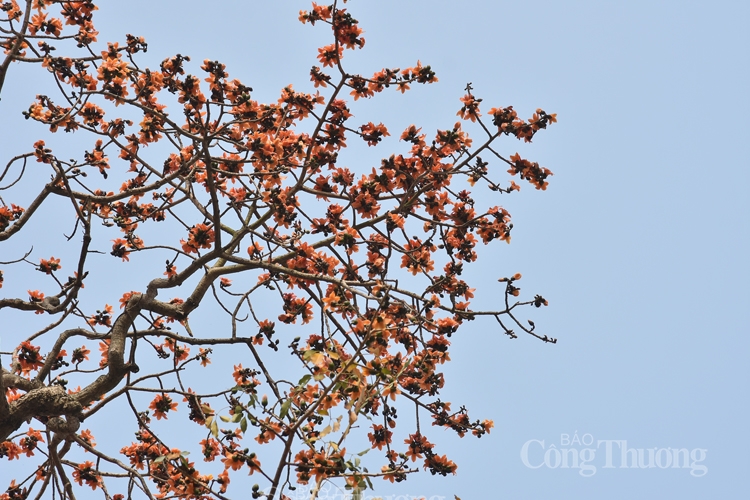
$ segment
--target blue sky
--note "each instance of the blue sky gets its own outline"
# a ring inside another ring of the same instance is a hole
[[[743,2],[629,2],[361,1],[350,1],[349,8],[365,30],[366,49],[343,59],[348,70],[369,74],[383,67],[410,67],[418,59],[434,68],[441,82],[400,95],[394,92],[352,107],[359,121],[383,122],[394,132],[414,123],[427,131],[452,126],[467,81],[484,100],[483,108],[512,105],[526,118],[538,107],[558,115],[559,122],[526,145],[507,139],[497,145],[504,154],[519,152],[555,172],[545,193],[524,184],[520,193],[499,200],[513,215],[514,235],[511,246],[491,246],[464,278],[478,289],[475,305],[490,305],[500,291],[496,277],[522,272],[522,293],[547,297],[551,307],[529,313],[540,331],[560,340],[549,346],[528,337],[510,341],[489,322],[469,322],[453,340],[452,363],[446,370],[446,399],[466,404],[475,417],[494,419],[496,427],[489,437],[458,439],[435,428],[431,436],[459,466],[456,477],[436,478],[424,472],[398,485],[377,481],[375,494],[436,497],[537,499],[548,498],[737,498],[747,495],[750,432],[745,424],[750,386],[748,323],[748,277],[750,146],[748,135],[750,56],[750,4]],[[285,84],[310,92],[308,73],[320,46],[329,43],[326,30],[300,25],[295,18],[307,2],[230,2],[164,1],[154,7],[143,0],[103,4],[97,14],[101,40],[123,40],[126,32],[145,36],[150,45],[145,60],[153,64],[177,52],[190,55],[195,63],[207,58],[225,62],[230,75],[253,87],[256,100],[273,100]],[[0,102],[1,162],[48,133],[19,117],[43,84],[21,78],[27,70],[13,66]],[[629,448],[706,450],[702,468],[619,468],[622,440]],[[569,442],[576,435],[594,440],[593,474],[585,478],[579,469],[544,466],[543,450],[573,448],[579,453],[588,446]],[[368,169],[398,146],[395,140],[347,160]],[[616,440],[613,469],[606,466],[605,440]],[[521,460],[522,447],[531,440],[529,458],[530,468]],[[145,282],[147,275],[128,278]]]

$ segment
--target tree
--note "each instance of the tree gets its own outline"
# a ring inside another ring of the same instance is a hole
[[[15,333],[13,351],[3,353],[0,386],[0,459],[26,461],[29,475],[13,479],[0,500],[52,495],[73,499],[77,488],[101,489],[109,500],[137,490],[142,497],[225,498],[238,471],[258,478],[252,497],[285,498],[296,484],[310,484],[313,497],[324,481],[339,478],[355,492],[371,487],[374,477],[399,482],[421,467],[436,475],[454,474],[457,466],[428,440],[426,423],[479,437],[491,431],[492,421],[471,419],[466,409],[439,399],[444,379],[439,367],[449,361],[450,338],[466,322],[488,316],[512,339],[518,331],[555,343],[518,318],[519,307],[548,305],[542,296],[520,301],[517,275],[500,278],[505,296],[496,310],[472,310],[473,289],[461,277],[463,267],[477,261],[476,245],[510,241],[512,226],[508,212],[499,206],[479,208],[470,190],[483,187],[501,196],[521,189],[514,181],[503,180],[482,156],[543,191],[552,172],[517,155],[503,156],[491,146],[504,135],[527,142],[556,119],[539,108],[528,121],[519,118],[512,107],[491,108],[483,119],[479,99],[468,84],[455,125],[429,136],[413,124],[399,135],[405,151],[385,156],[379,166],[352,171],[338,161],[350,139],[375,147],[391,134],[383,123],[354,125],[349,101],[438,81],[430,66],[382,69],[369,76],[347,73],[343,61],[345,52],[366,45],[357,21],[337,3],[300,12],[301,23],[331,27],[332,43],[318,49],[318,64],[309,71],[315,94],[284,87],[277,102],[262,104],[252,99],[252,88],[229,76],[222,62],[205,60],[194,77],[189,56],[166,58],[157,69],[142,68],[137,61],[147,42],[136,36],[98,48],[93,1],[12,0],[3,4],[0,90],[14,63],[42,65],[60,89],[56,99],[40,94],[23,115],[57,132],[64,131],[89,146],[78,159],[64,160],[42,140],[5,161],[1,176],[0,242],[23,233],[51,207],[70,213],[67,249],[35,248],[2,264],[7,277],[0,310],[30,313],[29,325],[48,318],[43,327]],[[139,291],[118,291],[119,306],[101,302],[111,285],[104,265],[151,269],[156,261],[165,264]],[[114,407],[130,412],[135,439],[113,435],[99,445],[86,425]],[[363,439],[381,454],[373,473],[353,449]],[[182,418],[194,423],[182,436],[166,436],[166,420]],[[45,276],[44,289],[31,289],[20,276],[31,266]],[[201,381],[201,373],[213,359],[222,359],[222,378]],[[414,428],[397,427],[398,408],[413,408]],[[191,327],[198,317],[222,313],[211,331]],[[17,187],[22,179],[33,183],[38,191],[31,197]],[[471,122],[483,137],[475,144],[463,128]],[[188,457],[186,450],[197,445],[203,454],[198,461]],[[45,168],[50,180],[30,170]],[[57,56],[61,48],[78,56]]]

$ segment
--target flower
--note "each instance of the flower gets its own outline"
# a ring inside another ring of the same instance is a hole
[[[215,235],[214,231],[209,225],[200,223],[193,226],[189,231],[188,241],[180,240],[183,251],[189,254],[192,253],[197,253],[200,248],[208,249],[215,240]]]
[[[22,438],[20,441],[20,445],[22,449],[25,453],[28,458],[34,455],[34,451],[37,447],[37,442],[44,442],[44,438],[40,432],[33,429],[34,428],[30,428],[27,432],[27,436]]]
[[[212,351],[209,349],[199,348],[199,355],[196,357],[200,360],[200,364],[204,367],[211,363],[211,362],[208,356]]]
[[[264,249],[264,247],[255,241],[251,246],[248,247],[247,251],[251,258],[256,258],[260,257]]]
[[[368,433],[368,437],[372,444],[372,449],[377,448],[378,450],[382,450],[382,448],[391,442],[392,432],[386,429],[382,425],[374,424],[372,426],[374,432]]]
[[[218,475],[217,483],[221,484],[220,493],[225,493],[228,485],[230,481],[229,475],[227,470],[224,470],[223,472]]]
[[[176,411],[177,407],[177,403],[172,402],[171,398],[166,394],[161,394],[156,396],[149,406],[154,412],[154,416],[159,420],[163,418],[167,419],[166,413],[170,411]]]
[[[462,108],[458,111],[457,115],[465,120],[470,120],[474,123],[480,115],[479,108],[479,102],[481,102],[481,99],[476,99],[472,94],[468,94],[460,99],[463,104]]]
[[[233,377],[237,385],[242,386],[257,386],[261,384],[253,377],[258,373],[250,368],[243,368],[242,364],[234,365]]]
[[[166,270],[163,274],[169,278],[174,278],[177,274],[176,268],[172,262],[171,264],[168,260],[166,263]]]
[[[108,358],[110,339],[105,339],[99,342],[99,349],[101,353],[100,367],[105,367],[108,363]]]
[[[17,358],[21,367],[21,374],[28,374],[32,371],[37,370],[44,365],[44,357],[39,352],[39,347],[33,345],[27,341],[22,342],[18,351]]]
[[[8,460],[18,459],[22,450],[20,447],[11,441],[5,441],[0,443],[0,457],[8,457]]]
[[[130,291],[132,292],[127,292],[123,294],[123,295],[119,300],[121,309],[125,307],[134,294],[138,294],[138,292],[134,291]]]
[[[216,456],[218,456],[220,452],[221,446],[219,442],[212,438],[203,439],[200,443],[204,457],[204,461],[211,462],[215,460]]]
[[[84,361],[89,359],[88,355],[90,354],[90,350],[83,346],[75,349],[74,348],[71,360],[73,364],[78,364]]]
[[[79,436],[79,437],[90,446],[94,447],[96,443],[95,444],[94,438],[90,431],[86,429],[82,431],[81,432]]]
[[[84,482],[94,490],[100,485],[100,477],[94,467],[94,463],[90,461],[86,461],[78,465],[78,466],[73,472],[73,478],[80,486]]]
[[[340,47],[336,48],[336,44],[331,44],[324,47],[318,49],[319,54],[318,59],[324,67],[333,67],[343,56],[343,47],[339,46]]]
[[[422,457],[422,453],[432,453],[433,445],[427,441],[425,437],[419,433],[412,434],[403,442],[409,446],[409,449],[404,453],[413,462]]]
[[[230,468],[234,471],[239,470],[245,462],[245,456],[240,452],[235,452],[228,449],[224,451],[225,457],[221,460],[226,470]]]
[[[39,270],[47,274],[52,274],[52,272],[61,269],[60,263],[60,259],[55,259],[54,257],[50,257],[50,259],[40,259]]]
[[[111,321],[112,317],[113,309],[111,305],[105,304],[104,310],[96,310],[97,314],[91,316],[87,321],[89,325],[94,326],[99,325],[109,327],[111,326]]]
[[[447,459],[445,455],[441,456],[435,455],[430,455],[425,460],[424,468],[429,469],[432,475],[439,474],[446,477],[448,473],[456,474],[457,467],[455,463]]]
[[[113,244],[111,254],[116,257],[121,257],[123,261],[129,261],[129,256],[130,252],[127,247],[128,242],[124,239],[118,238],[119,239],[112,240]]]

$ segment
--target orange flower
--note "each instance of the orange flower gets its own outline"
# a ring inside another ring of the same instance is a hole
[[[110,339],[105,339],[99,343],[99,349],[101,353],[100,367],[105,367],[108,363],[108,353],[109,349]]]
[[[404,247],[406,251],[402,257],[402,262],[401,266],[407,269],[415,276],[421,272],[431,272],[434,268],[434,262],[431,258],[431,253],[436,249],[434,245],[423,245],[419,238],[414,237],[410,241],[406,243]]]
[[[219,442],[212,438],[203,439],[200,443],[204,457],[204,461],[209,462],[213,462],[220,452],[221,446]]]
[[[324,47],[318,49],[319,54],[318,59],[324,67],[333,67],[343,56],[343,47],[339,46],[340,47],[336,48],[336,44],[331,44]]]
[[[430,455],[425,460],[424,468],[429,469],[432,474],[438,474],[445,476],[449,473],[455,474],[457,469],[456,464],[449,460],[448,460],[446,456]]]
[[[27,341],[22,342],[18,351],[17,358],[21,367],[21,374],[28,374],[32,371],[37,370],[44,365],[44,357],[39,352],[39,347],[31,344]]]
[[[180,240],[183,250],[187,253],[197,253],[200,248],[208,249],[215,240],[215,234],[213,229],[206,224],[195,224],[189,231],[188,241]]]
[[[401,391],[395,384],[393,384],[383,389],[382,394],[384,396],[388,396],[391,400],[396,401],[397,397],[399,393],[400,395]]]
[[[404,453],[413,462],[422,457],[422,453],[432,453],[433,445],[427,441],[425,437],[418,433],[409,436],[409,438],[404,441],[410,448]]]
[[[40,259],[39,270],[46,273],[46,274],[50,274],[54,271],[61,269],[60,259],[56,259],[51,256],[49,260],[45,259]]]
[[[116,257],[121,257],[123,261],[129,261],[129,256],[130,252],[127,247],[128,243],[126,240],[118,238],[119,239],[112,240],[113,244],[111,254]]]
[[[84,482],[94,490],[100,485],[100,477],[94,467],[94,463],[90,461],[86,461],[78,465],[78,466],[73,472],[73,479],[81,486]]]
[[[405,220],[404,217],[398,214],[392,213],[388,213],[388,219],[387,223],[390,231],[396,228],[404,229]]]
[[[249,246],[247,250],[247,251],[251,258],[256,258],[260,257],[264,249],[264,247],[258,243],[254,241],[253,245]]]
[[[6,388],[5,392],[5,396],[9,404],[16,400],[22,397],[23,395],[18,389],[14,388]]]
[[[383,137],[387,137],[391,135],[382,123],[376,125],[371,122],[359,127],[362,132],[362,139],[366,140],[368,146],[374,146],[378,143],[383,140]]]
[[[5,441],[0,444],[0,457],[3,457],[7,456],[9,461],[10,460],[18,459],[22,450],[19,446],[14,443],[10,441]]]
[[[313,2],[313,10],[309,12],[303,10],[299,11],[299,19],[304,25],[306,22],[310,22],[310,24],[314,25],[316,21],[323,20],[327,20],[331,18],[331,7],[327,6],[319,5]]]
[[[234,365],[233,377],[237,385],[242,386],[251,386],[256,387],[260,384],[254,377],[258,372],[249,368],[243,368],[242,364]]]
[[[163,418],[167,419],[166,413],[170,411],[176,411],[177,407],[177,403],[172,402],[171,398],[166,394],[161,394],[156,396],[149,406],[154,412],[154,416],[159,420]]]
[[[382,425],[374,424],[372,426],[374,432],[368,433],[368,437],[372,444],[373,449],[377,448],[378,450],[382,450],[382,448],[391,442],[392,432],[386,429]]]
[[[468,119],[475,122],[480,115],[479,108],[479,102],[481,102],[481,98],[477,100],[472,94],[468,94],[460,99],[463,104],[462,108],[458,111],[457,115],[463,119]]]
[[[280,424],[276,422],[271,422],[270,417],[268,417],[261,423],[262,429],[259,435],[254,438],[260,444],[264,444],[269,442],[275,439],[278,434],[280,436],[282,432],[282,428]]]
[[[188,358],[189,352],[189,348],[183,347],[173,340],[169,338],[165,339],[165,344],[174,354],[174,358],[175,362],[179,362],[184,360]]]
[[[166,270],[163,274],[169,278],[174,278],[177,274],[176,267],[171,263],[167,262],[166,265]]]
[[[44,442],[43,436],[39,431],[35,431],[32,427],[27,432],[27,436],[22,438],[20,441],[20,445],[22,449],[25,453],[28,458],[34,455],[34,451],[37,447],[37,442]]]
[[[139,293],[135,291],[130,291],[132,292],[127,292],[123,294],[123,296],[119,300],[121,309],[125,307],[130,299],[133,295]]]
[[[46,18],[47,14],[40,11],[33,16],[28,26],[30,34],[35,35],[40,32],[57,37],[61,34],[62,28],[62,23],[60,19],[54,18],[48,21]]]
[[[239,188],[233,188],[229,189],[228,194],[231,199],[236,203],[241,203],[246,199],[248,194],[246,189],[243,187]]]
[[[204,367],[211,363],[211,362],[208,356],[212,351],[209,349],[199,348],[199,352],[198,359],[200,360],[200,364]]]
[[[81,432],[79,436],[79,437],[89,445],[94,448],[95,444],[94,438],[90,431],[86,429],[82,431]]]
[[[341,300],[340,296],[336,295],[334,291],[331,291],[327,296],[322,299],[324,304],[324,310],[328,310],[333,308],[333,306]]]
[[[494,422],[491,420],[485,420],[480,424],[480,428],[476,428],[472,430],[472,434],[476,436],[481,437],[485,433],[489,434],[491,430],[494,426]]]
[[[227,489],[227,487],[230,482],[230,480],[229,475],[227,470],[222,471],[218,476],[217,483],[221,484],[220,493],[225,493]]]
[[[239,451],[235,452],[228,449],[224,451],[225,458],[221,459],[222,463],[224,464],[225,470],[230,468],[234,471],[239,470],[245,462],[245,458],[243,454]]]
[[[255,454],[256,453],[251,453],[247,458],[247,464],[250,469],[250,471],[249,475],[252,475],[255,471],[260,472],[261,470],[261,465]]]
[[[109,327],[111,326],[111,322],[113,310],[111,305],[105,304],[105,310],[97,310],[95,315],[92,315],[87,321],[89,325],[94,326],[99,325]]]
[[[553,174],[549,169],[542,167],[536,162],[531,162],[521,158],[519,154],[517,153],[510,156],[511,163],[511,168],[507,171],[512,175],[520,174],[521,179],[527,180],[539,190],[546,190],[549,183],[545,180]]]

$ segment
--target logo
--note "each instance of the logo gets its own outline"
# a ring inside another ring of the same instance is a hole
[[[520,452],[521,461],[527,467],[533,469],[547,468],[552,469],[576,469],[582,477],[590,477],[596,474],[598,466],[603,469],[689,469],[690,476],[701,477],[708,473],[708,467],[703,463],[707,456],[707,449],[699,448],[640,448],[630,447],[627,440],[603,439],[595,440],[592,434],[584,434],[579,438],[576,430],[572,438],[567,434],[561,434],[559,447],[551,442],[548,446],[544,440],[530,439],[524,443]]]

